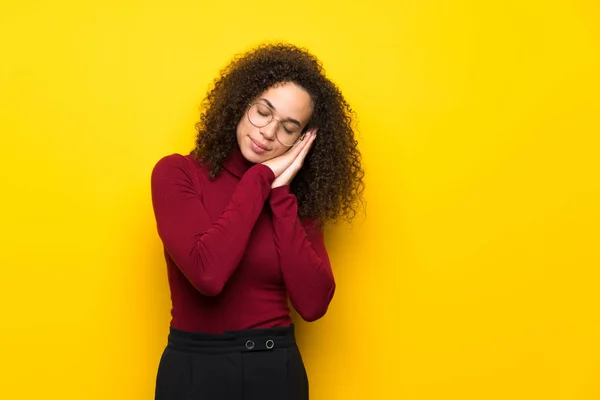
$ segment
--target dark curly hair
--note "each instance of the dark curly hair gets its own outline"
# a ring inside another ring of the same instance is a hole
[[[321,223],[343,219],[347,221],[352,220],[364,202],[362,198],[364,172],[361,166],[361,157],[354,135],[353,125],[355,114],[334,83],[326,77],[320,61],[305,49],[283,43],[263,44],[246,53],[236,56],[220,73],[203,101],[200,119],[196,124],[197,135],[196,146],[191,152],[198,160],[210,166],[213,180],[220,172],[224,161],[237,146],[236,129],[247,108],[248,104],[262,93],[277,84],[291,82],[305,89],[313,101],[313,112],[306,129],[318,126],[318,135],[300,170],[291,183],[291,191],[297,198],[300,218],[311,218]]]

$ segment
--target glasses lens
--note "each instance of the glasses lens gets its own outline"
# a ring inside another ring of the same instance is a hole
[[[255,104],[250,107],[248,114],[248,118],[252,124],[258,127],[262,127],[266,126],[270,122],[272,118],[272,114],[270,110],[267,106],[259,104]]]
[[[255,126],[261,128],[266,126],[272,121],[273,117],[271,109],[265,105],[256,102],[255,104],[251,105],[248,111],[248,120]],[[301,131],[297,125],[287,122],[277,123],[276,131],[277,139],[279,142],[288,147],[294,145],[300,136]]]
[[[285,124],[282,124],[277,131],[277,138],[282,144],[286,146],[290,146],[294,145],[300,136],[300,131],[298,127],[294,125],[289,127],[285,126]]]

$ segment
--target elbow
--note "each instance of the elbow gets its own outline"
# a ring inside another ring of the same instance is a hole
[[[197,279],[190,281],[196,290],[200,293],[205,296],[214,297],[220,295],[224,289],[225,283],[220,281],[214,277],[204,276]]]
[[[191,252],[189,257],[185,261],[187,267],[182,269],[188,280],[199,293],[205,296],[214,297],[220,295],[223,291],[227,281],[227,277],[223,275],[219,265],[206,258],[204,252],[198,250],[198,247],[194,247],[194,251]]]
[[[326,293],[322,296],[319,296],[320,300],[314,300],[310,303],[306,304],[302,307],[298,307],[297,311],[304,321],[309,322],[313,322],[318,320],[322,318],[327,312],[335,291],[335,284],[332,282]]]
[[[308,311],[298,311],[303,320],[307,322],[313,322],[318,320],[323,317],[326,313],[328,306],[326,306],[319,309],[315,309]]]

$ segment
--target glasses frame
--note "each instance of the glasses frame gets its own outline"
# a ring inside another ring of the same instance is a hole
[[[279,128],[280,130],[281,121],[275,117],[270,109],[267,105],[258,102],[248,103],[248,108],[246,114],[248,121],[254,126],[258,128],[262,128],[268,126],[274,119],[278,124],[275,132],[275,136],[278,142],[282,145],[286,147],[292,147],[299,141],[304,137],[306,131],[306,127],[302,130],[298,138],[294,142],[293,144],[289,145],[282,143],[278,136]],[[257,125],[250,119],[250,115],[249,110],[256,105],[260,105],[265,107],[269,109],[271,113],[271,117],[267,123],[261,126]]]

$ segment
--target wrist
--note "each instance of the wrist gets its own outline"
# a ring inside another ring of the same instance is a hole
[[[290,183],[280,182],[274,182],[271,186],[272,192],[276,192],[289,193],[291,190],[291,185]]]
[[[272,182],[271,187],[273,189],[284,186],[287,186],[291,183],[286,179],[282,179],[282,177],[278,177]]]

